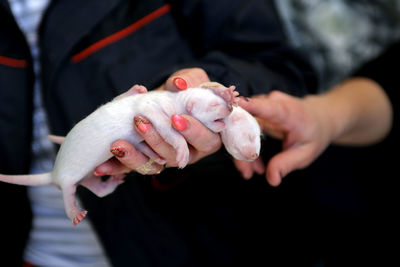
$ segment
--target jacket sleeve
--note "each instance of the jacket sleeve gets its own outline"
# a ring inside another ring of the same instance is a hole
[[[289,47],[278,15],[272,1],[249,0],[245,1],[233,0],[204,0],[195,1],[176,1],[172,3],[174,15],[181,32],[190,43],[197,57],[197,62],[187,62],[176,69],[195,66],[204,68],[212,79],[228,85],[235,84],[242,95],[250,95],[266,93],[272,90],[280,90],[298,96],[315,92],[317,86],[316,77],[311,66],[298,52]]]

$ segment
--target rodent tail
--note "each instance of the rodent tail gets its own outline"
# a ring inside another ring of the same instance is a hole
[[[30,175],[6,175],[0,174],[0,181],[1,181],[13,184],[25,185],[30,186],[34,186],[47,185],[52,183],[52,179],[50,171],[49,173],[36,174]]]

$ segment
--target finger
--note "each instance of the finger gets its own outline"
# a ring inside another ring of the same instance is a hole
[[[150,159],[142,153],[135,148],[132,144],[127,141],[123,140],[118,140],[112,144],[110,150],[113,155],[117,158],[122,165],[132,170],[134,170],[142,174],[157,174],[162,170],[163,166],[155,163],[154,159]]]
[[[237,169],[245,180],[249,180],[253,175],[254,173],[253,169],[252,164],[251,162],[236,160],[238,159],[234,159],[234,164]]]
[[[283,93],[276,91],[270,93],[270,95],[264,95],[251,98],[247,98],[239,97],[239,105],[253,115],[272,122],[275,123],[283,123],[287,120],[290,110],[288,107],[287,101],[290,101],[290,96],[286,95]]]
[[[307,166],[312,162],[313,158],[313,148],[309,143],[304,145],[296,145],[275,155],[275,156],[271,158],[267,166],[266,175],[267,180],[271,186],[278,186],[281,182],[283,178],[291,172],[295,170],[301,169]]]
[[[285,136],[287,132],[287,129],[283,127],[284,126],[278,123],[271,123],[270,121],[266,120],[258,120],[260,127],[260,128],[262,132],[267,134],[267,135],[276,139],[283,139]]]
[[[94,175],[100,177],[100,176],[111,175],[116,175],[121,174],[128,173],[133,170],[124,165],[120,162],[114,157],[113,157],[95,168],[94,173]]]
[[[265,171],[265,166],[261,158],[260,157],[258,158],[252,162],[238,160],[233,158],[234,164],[244,179],[248,180],[253,177],[254,173],[254,172],[260,175],[262,175]]]
[[[142,174],[157,174],[162,170],[163,166],[158,164],[154,162],[154,159],[150,159],[142,153],[135,149],[133,145],[127,141],[123,140],[118,140],[111,145],[110,151],[115,157],[113,161],[109,161],[113,164],[104,166],[110,168],[106,173],[114,175],[115,174],[120,174],[122,169],[125,172],[134,170]],[[117,160],[119,164],[115,161]],[[146,167],[144,170],[144,166]]]
[[[163,165],[167,163],[165,159],[162,158],[150,148],[146,142],[142,142],[140,143],[135,145],[137,150],[138,150],[148,157],[149,158],[153,159],[155,162],[161,165]]]
[[[169,166],[175,166],[177,162],[176,161],[177,156],[174,148],[163,139],[156,130],[152,127],[151,122],[142,116],[135,116],[134,119],[135,128],[150,148],[156,153],[163,159],[167,161]]]
[[[191,157],[190,161],[191,163],[197,160],[205,155],[211,154],[219,150],[222,144],[219,134],[213,132],[206,127],[199,121],[193,117],[186,115],[173,115],[171,118],[173,127],[181,133],[189,144],[194,148],[191,151]]]
[[[264,173],[265,171],[265,165],[261,157],[258,158],[252,162],[250,163],[252,163],[252,167],[255,172],[260,175]]]
[[[210,82],[209,78],[207,74],[203,69],[199,68],[186,68],[188,69],[183,69],[176,72],[169,77],[164,85],[162,89],[170,91],[177,91],[184,90],[188,88],[196,87],[205,82]]]

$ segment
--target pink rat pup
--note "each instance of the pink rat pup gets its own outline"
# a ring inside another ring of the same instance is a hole
[[[109,149],[114,141],[122,139],[129,141],[150,158],[156,161],[161,161],[157,156],[143,141],[140,135],[132,129],[132,121],[134,117],[139,115],[147,118],[162,137],[168,143],[177,151],[177,161],[180,168],[185,167],[189,160],[189,150],[186,141],[181,134],[171,127],[170,117],[175,114],[187,114],[193,116],[214,132],[221,133],[222,140],[228,152],[237,159],[252,161],[258,157],[260,148],[260,129],[255,119],[244,110],[236,106],[237,98],[237,93],[234,86],[228,88],[216,83],[206,83],[196,88],[190,88],[181,92],[158,91],[147,92],[145,87],[136,85],[127,92],[115,98],[110,102],[100,107],[72,128],[63,141],[57,155],[53,171],[49,173],[30,175],[0,175],[0,181],[17,184],[34,186],[50,184],[54,184],[62,190],[66,214],[72,221],[73,225],[77,225],[86,215],[87,211],[81,210],[77,207],[75,194],[77,185],[82,185],[98,196],[102,197],[112,193],[119,184],[123,183],[123,176],[114,176],[104,182],[93,174],[95,168],[113,156]],[[90,149],[80,149],[83,147],[90,147]]]

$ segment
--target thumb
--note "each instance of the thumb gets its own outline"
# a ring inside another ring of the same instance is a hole
[[[266,171],[266,178],[268,182],[271,186],[279,186],[283,178],[291,172],[295,170],[301,169],[306,167],[312,162],[313,156],[313,149],[311,144],[297,144],[279,153],[272,157],[268,163]]]

